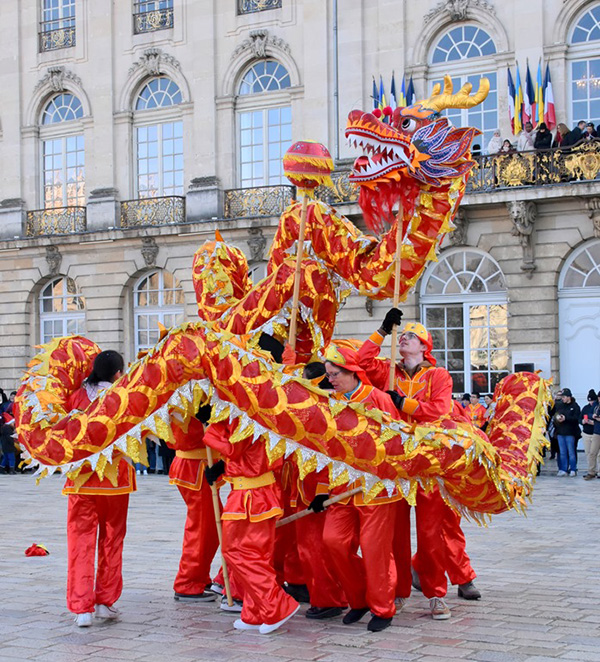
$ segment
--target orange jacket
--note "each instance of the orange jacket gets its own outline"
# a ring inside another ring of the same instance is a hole
[[[475,405],[470,404],[465,408],[465,412],[472,423],[477,427],[482,428],[486,421],[486,410],[484,406],[479,403]]]

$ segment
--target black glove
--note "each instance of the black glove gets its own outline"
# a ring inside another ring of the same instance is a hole
[[[330,498],[329,494],[322,494],[318,495],[313,499],[308,507],[308,509],[312,510],[316,513],[322,512],[325,510],[324,503],[326,501]]]
[[[224,472],[225,470],[225,464],[223,460],[219,460],[211,467],[207,466],[205,469],[205,477],[209,485],[213,485]]]
[[[391,397],[394,404],[398,411],[398,412],[402,412],[403,403],[405,399],[405,396],[401,396],[397,391],[393,390],[389,390],[385,392]]]
[[[397,308],[391,308],[386,314],[381,326],[381,330],[387,335],[391,334],[393,329],[393,325],[400,325],[402,318],[403,314],[401,310]]]
[[[212,412],[212,408],[210,404],[205,404],[207,405],[200,406],[195,416],[199,421],[205,425],[207,424],[210,418]]]

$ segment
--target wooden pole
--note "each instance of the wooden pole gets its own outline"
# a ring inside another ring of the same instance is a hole
[[[401,201],[397,215],[396,249],[395,260],[395,273],[394,292],[393,307],[398,308],[400,301],[401,260],[402,236],[402,223],[403,209]],[[391,351],[390,362],[389,385],[388,390],[395,390],[395,370],[397,351],[397,346],[398,330],[397,325],[393,325],[391,337]]]
[[[299,230],[296,261],[292,306],[289,330],[288,341],[292,350],[295,350],[296,344],[297,322],[297,318],[299,302],[301,273],[303,256],[304,243],[307,214],[308,197],[305,192],[302,205]]]
[[[216,484],[212,483],[211,487],[214,511],[219,542],[222,550],[223,547],[223,539],[221,519],[220,503]],[[232,597],[226,561],[222,554],[222,567],[227,603],[229,607],[233,607],[233,599]],[[212,451],[210,447],[206,446],[207,456],[207,463],[210,468],[214,465]]]
[[[323,503],[323,507],[327,507],[356,494],[362,491],[363,487],[357,487],[330,498]],[[276,525],[276,529],[280,527],[314,513],[315,511],[308,509],[296,513],[278,521]]]

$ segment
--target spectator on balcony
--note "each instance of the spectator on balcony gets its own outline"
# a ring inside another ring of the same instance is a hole
[[[493,135],[488,144],[487,149],[487,154],[494,155],[500,152],[502,146],[502,142],[500,129],[496,129]]]
[[[586,124],[584,120],[580,120],[574,128],[565,136],[561,145],[563,147],[572,146],[578,143],[582,139]]]
[[[534,146],[536,150],[545,150],[551,148],[552,140],[552,134],[548,129],[546,124],[543,122],[540,123],[536,132],[534,142]]]
[[[598,139],[598,133],[595,128],[594,124],[592,122],[588,122],[585,127],[582,137],[585,141],[593,141]]]
[[[520,133],[517,140],[517,150],[518,152],[533,150],[534,148],[534,142],[536,137],[536,133],[533,129],[533,126],[531,122],[526,122],[524,129]]]
[[[557,126],[557,130],[556,135],[552,143],[552,147],[554,148],[558,147],[562,147],[565,137],[569,134],[569,130],[567,125],[563,123],[559,123]]]
[[[472,149],[472,156],[475,157],[480,157],[481,155],[481,146],[478,144],[473,144]]]
[[[516,150],[514,146],[509,139],[504,139],[504,140],[500,149],[499,152],[500,155],[511,154],[515,153]]]

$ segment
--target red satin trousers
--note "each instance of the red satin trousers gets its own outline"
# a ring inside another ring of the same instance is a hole
[[[416,499],[416,510],[417,552],[412,559],[412,565],[419,577],[423,593],[427,598],[444,597],[447,592],[447,572],[452,583],[461,584],[472,580],[476,577],[465,549],[466,542],[460,526],[460,516],[445,504],[438,490],[427,494],[419,488]],[[410,507],[404,499],[396,503],[396,520],[394,540],[394,553],[398,578],[396,593],[398,597],[409,597],[411,590],[411,570]]]
[[[174,583],[174,591],[183,594],[201,594],[207,585],[211,584],[210,570],[211,564],[219,545],[211,488],[207,481],[203,480],[201,490],[192,490],[179,485],[177,486],[181,495],[187,506],[187,515],[184,530],[182,553],[178,571]]]
[[[327,509],[323,538],[324,544],[328,551],[333,564],[333,570],[346,595],[351,608],[357,609],[369,607],[373,614],[382,618],[391,618],[395,612],[396,569],[393,560],[392,547],[395,512],[395,503],[373,506],[335,505]],[[360,545],[362,558],[356,554]]]
[[[244,622],[257,625],[277,623],[295,610],[299,604],[281,588],[277,581],[273,563],[276,519],[270,518],[259,522],[252,522],[248,519],[223,521],[223,544],[222,551],[227,564],[243,594],[243,606],[241,617]]]
[[[93,612],[95,604],[113,605],[121,595],[123,582],[122,577],[122,557],[123,543],[126,533],[126,525],[129,494],[122,495],[68,495],[67,533],[68,555],[67,608],[75,614]],[[97,559],[97,569],[95,573],[96,545],[98,550]]]

